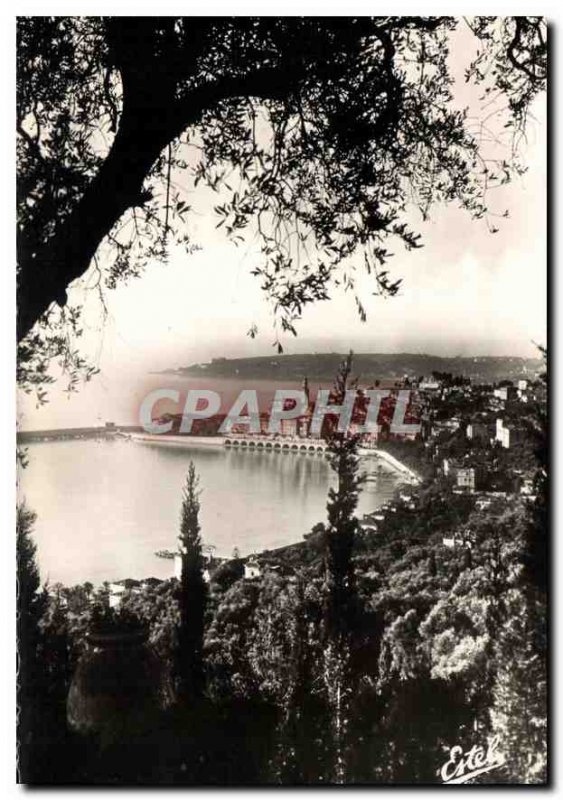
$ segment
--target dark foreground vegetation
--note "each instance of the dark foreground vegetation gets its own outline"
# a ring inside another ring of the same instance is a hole
[[[182,504],[179,547],[183,555],[181,580],[145,583],[141,591],[125,593],[118,609],[109,609],[107,587],[95,591],[91,584],[41,590],[31,537],[34,514],[22,507],[18,513],[20,780],[33,784],[70,783],[240,784],[435,783],[451,747],[459,743],[466,751],[498,734],[506,764],[474,780],[485,783],[541,783],[546,781],[546,537],[547,463],[545,417],[536,409],[534,495],[499,495],[485,511],[471,494],[455,494],[445,478],[432,478],[398,498],[365,529],[354,516],[360,482],[356,438],[337,434],[331,440],[331,462],[339,480],[329,495],[326,518],[302,544],[278,551],[258,577],[244,578],[244,560],[236,557],[218,566],[205,581],[199,521],[198,478],[190,466]],[[343,391],[349,366],[340,375],[336,391]]]

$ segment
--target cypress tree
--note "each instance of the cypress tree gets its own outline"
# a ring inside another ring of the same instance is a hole
[[[41,721],[41,710],[43,699],[43,687],[41,683],[40,651],[41,643],[40,619],[45,608],[45,600],[44,593],[40,593],[40,576],[36,561],[36,546],[32,538],[31,533],[36,517],[35,513],[22,504],[17,507],[16,527],[17,583],[17,665],[18,669],[17,686],[19,766],[20,780],[27,783],[32,777],[32,771],[34,767],[33,748],[39,734],[38,727]]]
[[[358,448],[359,436],[339,431],[333,428],[327,436],[330,465],[337,477],[336,487],[330,489],[327,506],[328,523],[325,529],[325,581],[324,585],[323,632],[324,638],[322,671],[329,716],[331,736],[327,743],[327,780],[336,783],[345,783],[348,779],[347,752],[350,735],[349,726],[350,703],[354,692],[353,644],[352,637],[357,620],[358,605],[352,555],[359,522],[354,514],[358,501],[358,492],[363,480],[359,472]],[[352,353],[339,367],[332,396],[336,404],[341,404],[344,400],[352,365]]]
[[[358,503],[358,492],[364,478],[359,472],[358,444],[360,436],[332,430],[327,437],[330,466],[337,476],[336,488],[329,488],[327,508],[328,523],[325,529],[325,606],[324,610],[325,636],[339,641],[347,638],[352,627],[356,603],[356,589],[352,558],[355,538],[358,528],[358,521],[354,514]],[[336,404],[343,403],[352,365],[352,353],[339,367],[333,394]]]
[[[199,521],[200,501],[199,480],[193,462],[190,462],[183,492],[179,541],[182,565],[179,591],[178,595],[180,615],[178,634],[178,662],[177,666],[178,696],[182,703],[202,695],[204,684],[203,653],[204,619],[207,596],[207,588],[204,577],[204,562]]]

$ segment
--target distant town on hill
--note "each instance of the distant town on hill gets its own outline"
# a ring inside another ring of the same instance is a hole
[[[433,355],[402,353],[397,354],[355,353],[354,358],[354,373],[361,381],[384,380],[429,376],[434,372],[451,373],[468,377],[475,381],[486,383],[530,377],[542,371],[542,361],[536,358],[479,356],[471,357],[442,357]],[[312,353],[308,354],[282,355],[232,359],[214,358],[210,362],[193,364],[189,366],[162,370],[159,374],[175,375],[181,377],[200,377],[300,381],[306,375],[312,382],[332,380],[345,353]]]

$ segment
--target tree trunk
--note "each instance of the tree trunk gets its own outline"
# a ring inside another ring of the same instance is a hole
[[[37,253],[26,252],[25,243],[19,242],[18,310],[17,335],[19,341],[28,333],[34,324],[53,302],[65,305],[67,286],[86,271],[99,245],[128,208],[143,204],[142,187],[148,172],[173,134],[168,124],[138,115],[125,113],[109,154],[71,215],[63,222],[58,231]]]

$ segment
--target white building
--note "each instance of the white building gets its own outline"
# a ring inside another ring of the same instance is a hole
[[[458,488],[473,493],[483,485],[484,479],[484,470],[480,467],[465,467],[461,468],[458,468],[456,474],[456,484]]]
[[[469,550],[471,549],[471,542],[467,540],[460,538],[453,538],[445,537],[442,539],[442,543],[445,547],[452,548],[459,547],[463,547]]]
[[[507,449],[517,444],[522,441],[523,437],[523,432],[519,429],[515,428],[512,426],[508,426],[504,428],[503,433],[502,446]]]
[[[494,397],[500,400],[505,402],[512,398],[516,395],[516,387],[509,385],[508,386],[498,387],[493,390]]]
[[[110,584],[109,601],[109,607],[113,609],[118,608],[120,606],[123,596],[125,592],[125,588],[116,584]]]
[[[511,425],[505,425],[503,419],[499,418],[496,421],[496,434],[495,439],[500,442],[505,449],[508,449],[521,441],[523,437],[523,431]]]
[[[246,562],[244,566],[244,578],[248,580],[254,580],[260,578],[262,574],[261,568],[257,561],[254,557],[250,557]]]
[[[132,579],[126,579],[114,582],[109,584],[109,593],[108,602],[110,608],[119,608],[124,597],[127,592],[137,593],[141,590],[141,585],[140,581]]]

